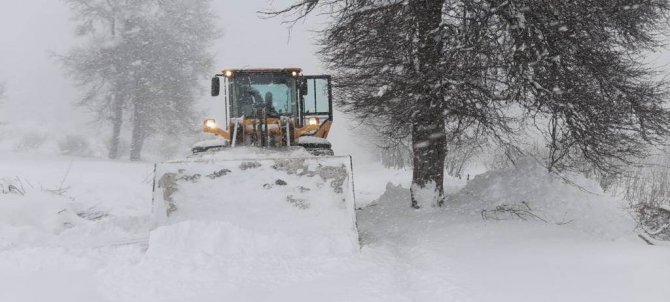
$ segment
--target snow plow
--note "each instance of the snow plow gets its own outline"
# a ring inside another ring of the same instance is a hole
[[[213,236],[209,241],[224,242],[222,250],[233,254],[278,253],[288,252],[298,255],[313,253],[337,253],[358,251],[359,243],[356,222],[352,166],[350,156],[334,156],[327,137],[332,121],[332,96],[329,76],[302,76],[300,68],[262,69],[226,70],[212,79],[212,96],[219,96],[223,87],[224,122],[220,124],[214,119],[205,119],[203,130],[215,138],[193,145],[193,155],[187,159],[156,164],[153,199],[154,235],[171,233],[206,233]]]
[[[195,145],[192,151],[198,153],[214,150],[218,151],[227,147],[246,146],[275,148],[280,147],[301,147],[315,155],[333,155],[331,145],[327,138],[333,119],[331,77],[326,75],[316,76],[302,76],[300,68],[288,68],[284,69],[234,69],[224,70],[222,74],[217,74],[212,80],[212,96],[219,96],[222,87],[225,112],[225,122],[220,125],[215,119],[205,119],[203,125],[203,131],[215,135],[217,139],[205,141]]]

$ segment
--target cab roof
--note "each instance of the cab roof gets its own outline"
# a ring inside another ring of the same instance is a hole
[[[290,73],[295,72],[299,74],[302,72],[302,68],[295,68],[292,67],[288,68],[228,68],[223,70],[223,74],[227,71],[232,71],[233,73],[244,72],[256,72],[261,73],[265,72],[270,73],[276,73],[281,72]]]

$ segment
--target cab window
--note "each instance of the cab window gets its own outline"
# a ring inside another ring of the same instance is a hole
[[[305,114],[330,114],[330,79],[327,77],[306,77],[307,85],[306,93],[304,96],[304,110]]]

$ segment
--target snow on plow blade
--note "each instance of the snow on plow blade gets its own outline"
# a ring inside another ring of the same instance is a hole
[[[351,157],[309,157],[305,158],[288,158],[160,163],[156,165],[153,201],[153,212],[155,227],[151,234],[149,250],[177,249],[219,254],[290,254],[301,255],[317,253],[350,253],[360,250],[356,224]]]

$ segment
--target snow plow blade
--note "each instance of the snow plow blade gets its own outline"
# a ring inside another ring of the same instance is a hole
[[[165,236],[200,237],[199,242],[210,241],[207,250],[214,253],[265,254],[289,253],[300,255],[315,253],[350,253],[360,250],[356,221],[351,157],[340,157],[269,158],[264,159],[168,162],[156,164],[153,197],[154,230],[151,235],[150,245],[157,240],[164,244]],[[172,239],[180,245],[189,245],[189,238]]]

